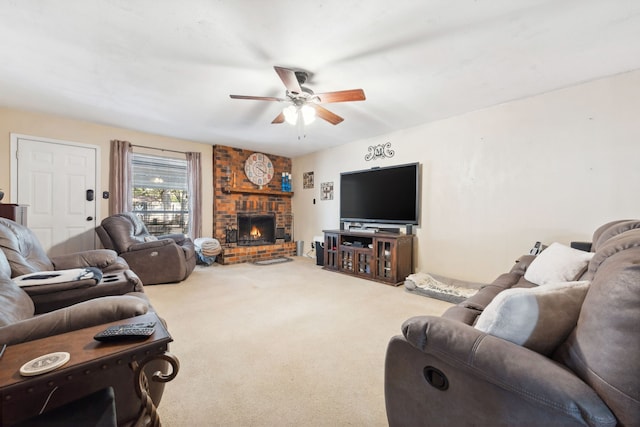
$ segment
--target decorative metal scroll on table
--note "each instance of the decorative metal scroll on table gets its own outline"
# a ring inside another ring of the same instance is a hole
[[[373,146],[369,146],[368,149],[369,153],[365,155],[365,161],[375,160],[381,158],[390,158],[395,155],[395,151],[391,149],[391,144],[392,143],[388,142],[384,144],[380,144]]]
[[[179,361],[176,356],[168,352],[154,354],[146,358],[140,362],[133,360],[130,365],[134,372],[134,384],[136,392],[141,401],[141,408],[138,419],[134,426],[162,427],[156,405],[151,398],[149,384],[150,381],[164,383],[171,381],[177,376],[180,366]],[[161,371],[156,371],[150,380],[144,372],[144,367],[149,363],[158,360],[164,360],[171,366],[171,370],[168,374]]]

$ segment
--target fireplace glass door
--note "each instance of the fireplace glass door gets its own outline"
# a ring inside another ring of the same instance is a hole
[[[275,214],[237,214],[238,228],[238,246],[252,246],[273,244],[276,242],[275,235]]]

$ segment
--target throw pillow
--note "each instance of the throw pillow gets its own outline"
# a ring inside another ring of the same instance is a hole
[[[586,269],[594,253],[582,251],[556,242],[554,242],[534,259],[524,274],[524,278],[530,282],[539,285],[544,285],[548,283],[566,282],[576,280]]]
[[[589,281],[579,281],[551,284],[530,288],[513,288],[500,292],[487,306],[477,320],[475,328],[487,333],[523,346],[544,355],[550,355],[566,338],[576,325],[579,314],[590,283]]]

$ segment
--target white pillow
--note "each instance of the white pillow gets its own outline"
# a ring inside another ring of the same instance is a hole
[[[544,285],[548,283],[566,282],[576,280],[586,269],[590,260],[595,254],[591,252],[587,252],[572,248],[556,242],[554,242],[537,256],[531,263],[524,274],[524,278],[530,282],[539,285]]]
[[[513,288],[500,292],[487,306],[477,320],[475,328],[487,333],[523,346],[542,354],[549,355],[563,342],[575,326],[590,283],[589,281],[578,281],[574,282],[557,283],[529,288]]]

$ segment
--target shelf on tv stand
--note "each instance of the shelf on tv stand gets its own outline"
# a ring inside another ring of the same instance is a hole
[[[378,229],[374,228],[352,228],[348,231],[350,232],[359,233],[367,233],[371,234],[379,232],[378,231]]]
[[[388,232],[376,232],[353,230],[324,230],[324,269],[331,270],[395,286],[402,284],[407,276],[413,273],[412,258],[412,251],[413,235]]]

